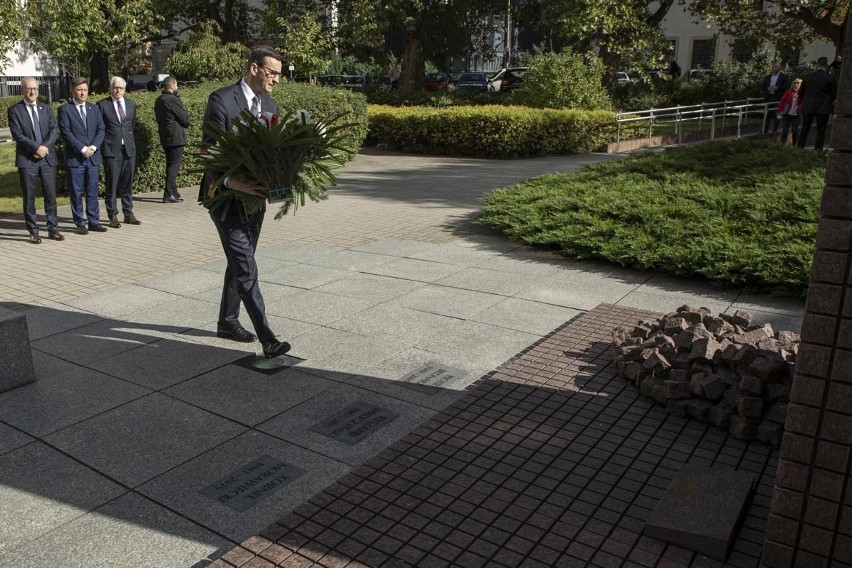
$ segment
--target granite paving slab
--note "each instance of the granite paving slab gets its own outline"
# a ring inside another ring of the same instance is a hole
[[[326,456],[353,465],[359,465],[434,414],[434,410],[422,407],[347,384],[340,384],[300,404],[293,409],[257,426],[258,430]],[[317,427],[351,405],[361,405],[369,409],[337,422],[336,429],[352,431],[369,427],[371,418],[379,415],[372,408],[388,411],[388,417],[379,424],[377,429],[355,443],[350,443],[316,431]]]
[[[352,271],[364,271],[390,262],[395,259],[386,255],[350,250],[342,250],[319,256],[311,260],[305,262],[316,265],[337,268]]]
[[[479,322],[542,336],[547,334],[554,329],[565,322],[581,314],[578,310],[515,298],[508,298],[476,315],[472,319]]]
[[[316,287],[316,291],[349,297],[375,300],[381,302],[389,301],[424,285],[420,282],[397,278],[367,274],[358,273],[350,275],[346,278]]]
[[[258,532],[271,523],[285,511],[290,511],[349,470],[349,466],[339,461],[257,431],[250,431],[205,453],[141,486],[138,491],[159,503],[233,540],[240,541]],[[262,455],[268,455],[287,464],[295,466],[306,472],[245,511],[239,512],[199,492],[199,491]]]
[[[213,288],[222,288],[222,279],[213,278],[209,271],[196,268],[190,268],[143,279],[137,282],[138,285],[190,298],[196,297],[199,292]]]
[[[175,336],[174,339],[163,339],[91,364],[92,367],[102,372],[154,390],[160,390],[233,362],[246,356],[244,351],[200,344]]]
[[[498,271],[522,274],[541,277],[551,276],[564,266],[564,261],[550,255],[532,255],[522,252],[510,251],[499,256],[487,258],[475,267]]]
[[[131,487],[135,487],[236,436],[246,430],[243,426],[159,393],[154,393],[81,422],[47,437],[46,441],[59,449],[108,476]]]
[[[204,329],[208,328],[218,320],[217,310],[211,308],[210,303],[194,298],[188,298],[184,297],[155,306],[129,313],[121,318],[125,328],[132,328],[136,326],[140,331],[151,330],[162,330],[172,334],[178,334],[194,328]],[[220,291],[217,283],[215,290]]]
[[[80,365],[85,365],[135,348],[185,330],[184,326],[171,326],[136,324],[113,319],[105,319],[77,328],[50,336],[31,342],[32,348]]]
[[[688,305],[696,307],[706,307],[715,313],[725,312],[731,304],[723,298],[694,294],[674,293],[670,294],[641,292],[635,289],[615,303],[622,306],[635,308],[652,310],[662,313],[667,313],[683,305]]]
[[[778,311],[768,311],[756,309],[754,305],[750,305],[748,309],[738,306],[732,306],[723,312],[732,315],[739,310],[746,309],[752,316],[752,324],[759,324],[770,323],[775,331],[792,331],[797,333],[801,333],[802,320],[804,309],[798,314]]]
[[[80,368],[80,366],[70,362],[37,350],[32,348],[32,356],[34,369],[36,380],[52,376],[64,374]]]
[[[400,239],[385,238],[353,246],[349,250],[400,257],[407,257],[421,250],[428,248],[430,244],[419,241]]]
[[[480,313],[504,300],[503,296],[468,290],[453,288],[431,284],[415,290],[388,303],[416,310],[457,318],[470,318]]]
[[[0,422],[0,455],[2,455],[34,441],[35,439],[20,431]]]
[[[456,321],[448,325],[444,332],[435,335],[414,345],[414,347],[437,354],[448,364],[456,367],[480,369],[493,369],[524,348],[538,340],[541,335],[512,330],[474,321]]]
[[[585,274],[582,279],[578,279],[559,277],[552,277],[544,279],[537,279],[527,288],[516,294],[518,298],[557,305],[584,311],[591,309],[600,303],[617,303],[630,293],[637,289],[638,283],[625,283],[614,281],[602,275],[595,275]]]
[[[65,568],[122,568],[145,567],[178,567],[199,566],[199,559],[214,560],[231,545],[230,541],[137,494],[129,493],[83,516],[0,558],[0,564],[17,568],[43,568],[47,566],[61,566]]]
[[[265,301],[270,301],[287,297],[291,297],[304,291],[305,289],[267,281],[261,285],[261,291]],[[198,294],[195,299],[214,305],[211,312],[214,319],[218,319],[218,310],[221,299],[221,283],[220,286],[204,291]]]
[[[433,282],[447,276],[460,270],[461,266],[444,263],[407,258],[403,258],[365,270],[365,272],[381,276],[385,276],[423,282]]]
[[[260,281],[265,282],[270,282],[297,288],[309,289],[316,288],[325,284],[346,278],[351,275],[351,271],[319,265],[296,263],[291,263],[286,266],[270,272],[260,274]]]
[[[298,367],[301,371],[326,377],[338,381],[344,380],[349,374],[361,373],[408,347],[404,342],[384,337],[369,337],[354,333],[324,327],[320,327],[299,337],[289,354],[306,360]]]
[[[613,327],[660,314],[603,304],[542,338],[472,385],[461,398],[385,450],[223,556],[214,568],[259,564],[265,566],[451,566],[668,567],[705,566],[758,567],[778,454],[760,443],[737,441],[712,425],[667,414],[664,408],[641,396],[637,388],[618,376],[611,360],[610,338]],[[684,464],[727,467],[756,474],[759,482],[727,563],[721,564],[674,545],[642,535],[643,527],[672,478]]]
[[[30,339],[34,341],[48,336],[88,325],[104,318],[96,314],[81,310],[59,303],[54,303],[47,306],[37,307],[27,310],[27,321]]]
[[[232,364],[215,369],[166,390],[167,394],[190,404],[244,425],[253,426],[293,407],[331,388],[337,383],[331,380],[304,373],[297,367],[287,368],[270,375]]]
[[[266,300],[267,314],[275,315],[315,324],[324,325],[358,312],[378,303],[377,300],[358,298],[349,298],[306,289],[300,293],[278,299]]]
[[[146,395],[150,390],[84,367],[76,367],[67,373],[42,377],[35,382],[0,394],[0,420],[35,436],[41,437],[73,425],[81,421]]]
[[[77,308],[109,318],[119,318],[126,314],[180,298],[178,295],[136,285],[128,285],[101,291],[65,302],[70,306]]]
[[[40,442],[35,442],[0,456],[0,501],[3,505],[0,509],[0,566],[16,566],[3,560],[3,555],[12,552],[43,535],[64,525],[126,492],[124,488]]]
[[[771,312],[801,316],[804,311],[805,299],[798,297],[777,297],[765,295],[742,293],[736,299],[733,303],[733,307],[737,309],[754,310],[758,311]]]
[[[434,282],[434,284],[439,285],[507,296],[512,296],[529,286],[529,276],[518,273],[501,272],[482,268],[466,268]]]
[[[491,252],[507,253],[513,251],[519,251],[525,249],[523,245],[507,239],[504,234],[498,231],[484,228],[482,233],[465,235],[464,238],[458,238],[447,241],[447,245],[469,248]]]
[[[260,255],[293,262],[308,262],[325,255],[342,250],[340,247],[309,243],[286,242],[276,245],[264,246],[259,252]]]
[[[409,255],[412,258],[422,260],[467,266],[479,265],[491,259],[498,257],[502,253],[495,251],[488,251],[472,247],[462,247],[451,245],[435,244]]]
[[[374,338],[379,338],[383,337],[403,344],[410,345],[427,338],[441,331],[443,327],[456,320],[447,316],[415,310],[392,304],[380,304],[329,324],[329,327]]]

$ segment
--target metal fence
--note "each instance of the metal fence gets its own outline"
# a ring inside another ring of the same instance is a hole
[[[68,99],[70,96],[70,77],[64,76],[45,76],[41,77],[35,77],[39,84],[39,95],[46,98],[51,103],[56,102],[62,99]],[[20,96],[21,92],[20,87],[23,76],[0,76],[0,97],[15,96]]]
[[[640,124],[649,138],[656,135],[670,135],[676,138],[677,143],[683,142],[685,135],[692,139],[697,132],[711,139],[721,136],[729,137],[734,136],[738,138],[743,135],[745,130],[752,132],[756,129],[761,129],[770,115],[776,112],[777,103],[768,103],[760,98],[749,99],[647,110],[617,113],[617,142],[621,142],[623,125]],[[636,129],[630,128],[631,134]]]

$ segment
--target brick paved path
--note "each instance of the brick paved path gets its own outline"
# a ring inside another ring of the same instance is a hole
[[[755,472],[761,480],[726,566],[757,567],[778,455],[763,445],[729,439],[722,430],[685,418],[675,418],[639,395],[638,389],[617,377],[608,352],[610,330],[636,321],[654,313],[603,305],[566,324],[472,386],[460,400],[262,532],[213,563],[214,568],[282,566],[367,567],[523,566],[667,568],[720,566],[724,564],[641,535],[643,525],[675,472],[686,462]]]

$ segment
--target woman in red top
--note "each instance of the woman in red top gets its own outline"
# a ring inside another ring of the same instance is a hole
[[[798,136],[799,118],[801,113],[802,103],[801,97],[799,97],[799,91],[803,79],[797,78],[792,83],[789,89],[787,89],[779,102],[777,113],[782,122],[781,144],[786,144],[788,129],[792,134],[792,144],[796,145]]]

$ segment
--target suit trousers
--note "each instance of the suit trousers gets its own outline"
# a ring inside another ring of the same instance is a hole
[[[181,165],[185,146],[170,146],[164,148],[166,160],[166,182],[163,198],[174,197],[178,197],[178,191],[176,181]]]
[[[798,140],[798,146],[804,148],[808,137],[809,131],[814,120],[816,120],[816,137],[814,145],[815,149],[822,150],[824,145],[829,118],[830,114],[806,114],[802,116],[802,125]]]
[[[117,193],[121,196],[122,213],[127,217],[133,213],[132,185],[135,169],[135,157],[128,157],[126,151],[123,146],[119,157],[103,157],[105,180],[105,193],[104,200],[107,213],[110,218],[117,216]]]
[[[233,325],[238,322],[240,301],[242,302],[251,320],[258,338],[262,342],[274,340],[276,336],[269,326],[265,312],[265,305],[259,286],[257,265],[254,257],[264,217],[265,210],[246,217],[241,210],[241,205],[232,201],[227,214],[222,218],[222,207],[211,210],[210,214],[219,234],[228,264],[226,269],[220,306],[219,324]]]
[[[98,183],[99,166],[92,163],[91,159],[87,159],[82,166],[67,166],[69,175],[72,216],[76,227],[85,227],[87,216],[89,226],[99,225]],[[83,200],[85,196],[85,207],[86,217],[83,216]]]
[[[58,229],[56,194],[57,167],[49,165],[45,160],[40,160],[29,167],[23,168],[18,168],[19,177],[23,195],[23,205],[25,221],[28,232],[32,235],[38,234],[39,230],[37,222],[36,205],[36,194],[37,184],[40,179],[44,203],[44,207],[47,220],[47,228],[50,233]]]

